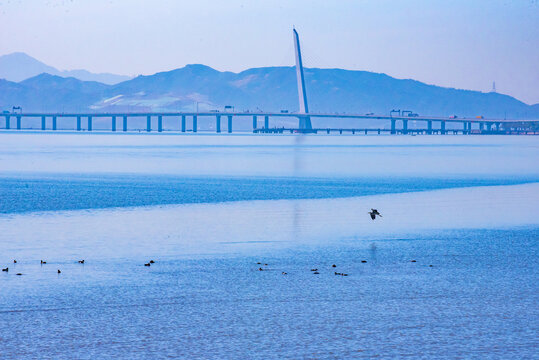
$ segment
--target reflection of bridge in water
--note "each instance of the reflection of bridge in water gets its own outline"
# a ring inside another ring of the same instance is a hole
[[[182,132],[198,132],[198,117],[215,117],[215,131],[221,134],[221,119],[226,116],[227,122],[226,131],[232,134],[233,124],[233,118],[246,118],[252,117],[252,128],[254,133],[282,133],[286,132],[311,133],[327,132],[354,133],[427,134],[445,134],[449,133],[476,134],[539,134],[539,120],[501,120],[497,119],[441,117],[407,116],[393,116],[350,114],[309,113],[303,70],[303,66],[298,32],[294,29],[293,33],[295,52],[296,70],[299,100],[299,112],[295,113],[255,112],[160,112],[138,113],[15,113],[2,114],[5,118],[5,129],[11,129],[11,117],[16,118],[16,129],[21,131],[23,118],[41,118],[41,130],[49,129],[46,124],[49,117],[52,122],[50,129],[54,131],[58,129],[57,123],[59,118],[76,118],[76,131],[83,131],[83,118],[86,126],[84,130],[93,131],[93,118],[111,118],[111,131],[117,131],[117,120],[121,118],[122,132],[128,131],[128,118],[146,117],[146,132],[152,132],[152,118],[157,118],[157,132],[163,132],[163,117],[173,117],[179,119],[177,131]],[[391,123],[390,128],[356,128],[352,127],[344,128],[313,128],[311,119],[315,118],[324,119],[345,119],[368,120],[378,120]],[[270,127],[270,118],[292,118],[298,118],[298,128]],[[408,121],[423,122],[426,126],[421,129],[408,127]],[[446,129],[446,124],[461,123],[462,127]],[[258,117],[263,118],[263,126],[259,126]],[[191,119],[190,129],[187,128],[187,118]]]

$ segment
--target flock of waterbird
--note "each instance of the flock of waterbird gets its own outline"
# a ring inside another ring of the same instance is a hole
[[[267,263],[257,262],[258,267],[259,265],[258,271],[271,271],[272,269],[266,267],[266,268],[262,267],[262,265],[264,266],[268,266],[268,264]],[[332,264],[331,267],[332,270],[334,275],[339,276],[350,276],[346,273],[334,271],[337,266],[336,264]],[[315,275],[319,275],[320,273],[319,269],[317,268],[313,268],[309,270]],[[409,261],[412,263],[416,263],[418,261],[414,259],[413,259]],[[288,273],[282,270],[281,274],[284,275],[288,275]],[[361,263],[365,264],[366,262],[367,264],[367,260],[361,260]],[[433,267],[433,265],[429,265],[429,267]]]
[[[320,274],[318,268],[317,268],[310,269],[311,272],[316,275]],[[345,273],[335,272],[334,270],[334,274],[336,275],[343,276],[347,276],[349,275]],[[260,267],[259,266],[258,271],[267,271],[271,269]],[[261,265],[268,266],[268,264],[266,263],[262,264],[261,262],[257,262],[257,265]],[[330,266],[333,268],[335,268],[338,266],[334,264]],[[288,273],[283,271],[282,274],[283,275],[287,275]],[[362,263],[366,263],[367,262],[366,260],[362,260]]]
[[[144,266],[152,266],[150,265],[155,263],[155,261],[154,260],[150,260],[149,262],[144,264]],[[85,260],[83,258],[82,260],[78,260],[77,263],[80,264],[84,265],[85,264]],[[1,268],[2,272],[9,272],[9,267],[5,267],[7,268]],[[42,266],[47,264],[47,261],[41,260],[40,261],[40,265]],[[57,273],[60,274],[63,272],[59,269],[57,269]],[[20,276],[24,274],[19,272],[19,273],[14,274]],[[13,260],[13,264],[17,264],[17,260]]]
[[[376,209],[372,209],[372,207],[370,212],[368,212],[372,220],[375,220],[377,216],[382,217],[381,213]],[[149,267],[156,262],[154,260],[150,260],[150,261],[144,264],[144,266]],[[316,275],[320,274],[317,267],[309,270]],[[334,271],[334,275],[343,276],[348,276],[348,274]],[[258,269],[258,271],[263,271],[270,270],[261,266]],[[9,272],[9,267],[5,267],[7,268],[2,268],[2,272]],[[263,264],[259,261],[256,265],[260,265],[268,266],[267,262]],[[43,265],[47,264],[47,262],[41,259],[40,264]],[[83,259],[78,261],[79,264],[84,264],[85,260]],[[56,273],[61,274],[61,270],[59,268]],[[24,274],[19,272],[15,274],[20,276]],[[282,271],[282,275],[287,275],[287,272]],[[367,260],[362,260],[361,263],[367,263]],[[17,260],[13,260],[13,264],[17,264]],[[336,268],[335,263],[330,267]],[[411,260],[411,262],[416,262],[416,260]],[[431,267],[433,265],[428,265]]]
[[[9,267],[5,267],[7,268],[1,268],[2,272],[9,272]],[[47,261],[41,260],[40,261],[40,265],[42,266],[47,264]],[[79,265],[80,264],[84,264],[85,262],[84,258],[83,260],[78,260]],[[16,275],[20,276],[24,274],[19,272],[14,275]],[[60,274],[61,274],[61,270],[59,269],[57,269],[57,273]],[[13,260],[13,263],[16,264],[17,264],[17,260]]]

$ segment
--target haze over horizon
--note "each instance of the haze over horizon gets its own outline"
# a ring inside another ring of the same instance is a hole
[[[97,73],[112,73],[124,75],[152,74],[182,67],[187,64],[200,63],[222,71],[238,72],[253,67],[293,65],[292,25],[299,29],[306,67],[337,68],[384,73],[397,78],[409,78],[440,86],[489,92],[494,80],[498,92],[510,95],[529,104],[539,103],[539,6],[537,1],[455,1],[446,3],[417,0],[406,2],[376,1],[344,1],[336,5],[318,1],[299,1],[292,3],[281,1],[262,2],[233,0],[223,3],[206,0],[195,3],[160,0],[149,5],[143,1],[96,0],[91,2],[54,0],[43,2],[8,1],[0,3],[0,54],[24,52],[57,69],[83,69]]]

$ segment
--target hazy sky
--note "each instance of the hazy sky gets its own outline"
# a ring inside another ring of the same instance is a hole
[[[381,72],[399,78],[410,78],[442,86],[490,91],[494,80],[498,92],[508,94],[528,103],[539,103],[539,0],[409,0],[405,1],[371,0],[348,1],[344,0],[259,0],[184,1],[164,0],[0,0],[0,55],[21,51],[59,69],[83,68],[95,72],[109,72],[128,75],[147,74],[174,69],[190,63],[202,63],[220,70],[240,71],[252,67],[293,65],[292,25],[296,25],[301,37],[306,67],[334,67]]]

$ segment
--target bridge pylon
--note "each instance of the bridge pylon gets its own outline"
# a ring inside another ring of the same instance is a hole
[[[300,114],[305,114],[305,116],[299,116],[299,130],[311,130],[312,126],[310,116],[308,116],[308,106],[305,85],[303,68],[300,45],[298,32],[294,28],[293,30],[294,44],[295,48],[296,70],[298,90],[299,104],[299,110]]]

